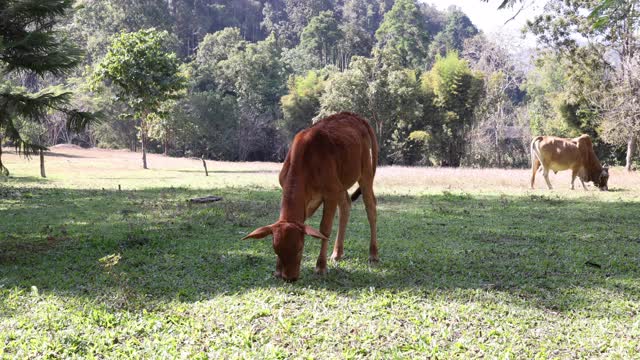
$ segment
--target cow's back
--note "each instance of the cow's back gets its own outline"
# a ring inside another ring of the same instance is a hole
[[[581,161],[581,156],[576,142],[567,139],[549,136],[544,136],[539,142],[539,150],[542,156],[543,166],[548,167],[554,171],[560,171],[569,169],[579,165]]]
[[[363,119],[352,113],[338,113],[317,122],[309,128],[302,131],[295,136],[280,177],[283,186],[288,176],[305,176],[307,185],[319,192],[332,192],[343,191],[349,188],[359,179],[362,168],[363,151],[369,152],[372,147],[370,133],[370,125]],[[335,179],[335,181],[327,181],[327,179]]]

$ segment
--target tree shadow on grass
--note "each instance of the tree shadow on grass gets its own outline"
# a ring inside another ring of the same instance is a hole
[[[307,239],[301,279],[293,286],[317,288],[346,294],[374,288],[416,292],[422,294],[445,291],[472,290],[507,293],[513,300],[556,311],[569,311],[586,308],[605,314],[608,309],[603,306],[593,309],[594,297],[612,294],[626,301],[640,301],[640,271],[638,267],[640,248],[640,231],[636,226],[640,202],[617,203],[586,199],[567,200],[551,195],[509,196],[479,196],[445,193],[441,195],[419,196],[379,196],[380,265],[367,264],[369,229],[362,202],[355,203],[347,233],[345,261],[331,265],[327,277],[316,277],[312,273],[320,242]],[[175,188],[123,191],[22,188],[31,196],[18,198],[9,206],[0,206],[0,287],[29,289],[32,285],[46,291],[107,301],[130,307],[145,307],[152,303],[174,300],[197,301],[222,294],[247,292],[253,289],[278,288],[286,285],[271,276],[276,259],[269,241],[239,241],[242,237],[255,228],[275,221],[279,210],[279,191],[225,189],[192,190]],[[195,205],[187,203],[186,199],[208,194],[213,191],[225,199],[218,203]],[[309,223],[318,227],[318,214]]]
[[[48,151],[44,153],[45,157],[65,158],[76,159],[90,159],[94,157],[85,156],[81,155],[69,154]]]
[[[11,185],[12,184],[30,184],[28,185],[37,184],[44,184],[50,181],[46,178],[31,176],[26,176],[16,177],[11,175],[7,177],[0,176],[0,187],[7,184]]]

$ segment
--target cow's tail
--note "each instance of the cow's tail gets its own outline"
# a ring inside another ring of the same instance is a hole
[[[532,175],[531,176],[531,187],[533,190],[535,179],[536,171],[540,168],[542,164],[541,160],[540,147],[540,141],[544,140],[541,135],[532,140],[530,148],[531,154]]]
[[[366,120],[362,120],[366,126],[368,131],[371,144],[371,150],[372,172],[373,176],[375,176],[378,162],[379,152],[379,147],[375,133],[373,129],[370,124]],[[356,201],[362,193],[361,189],[359,186],[351,196],[351,202]]]
[[[357,200],[361,194],[361,190],[359,186],[356,191],[351,195],[351,200],[352,202]]]
[[[534,165],[536,161],[540,162],[540,155],[541,157],[540,150],[540,141],[544,140],[543,139],[543,136],[538,136],[532,140],[530,148],[531,152],[532,167]]]

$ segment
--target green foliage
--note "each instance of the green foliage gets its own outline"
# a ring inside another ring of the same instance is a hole
[[[565,90],[558,108],[568,123],[592,136],[596,144],[601,142],[600,131],[603,120],[612,121],[617,126],[605,125],[610,130],[608,139],[618,138],[622,135],[631,139],[635,136],[625,115],[617,116],[623,113],[626,104],[637,100],[637,91],[633,90],[623,93],[617,92],[613,97],[626,99],[612,108],[617,99],[611,99],[612,90],[626,87],[631,81],[631,77],[634,72],[629,70],[640,48],[637,33],[640,28],[640,11],[637,1],[625,0],[617,1],[595,0],[582,0],[567,2],[554,2],[549,5],[549,15],[539,16],[528,24],[529,31],[536,35],[539,42],[553,50],[565,69]],[[590,45],[585,47],[579,39],[587,39]]]
[[[15,1],[3,0],[0,14],[0,68],[3,78],[0,82],[0,146],[4,137],[11,142],[22,152],[28,155],[32,152],[44,149],[46,144],[29,135],[27,129],[34,129],[44,122],[48,114],[55,112],[64,114],[67,118],[67,128],[79,131],[96,118],[92,114],[71,107],[71,92],[60,87],[53,87],[34,92],[30,91],[23,87],[17,86],[8,78],[13,73],[33,74],[39,76],[49,75],[55,77],[66,74],[78,64],[82,53],[54,28],[62,16],[71,10],[72,0]],[[8,170],[0,161],[0,174],[8,174]]]
[[[342,15],[341,28],[344,34],[341,52],[349,58],[354,55],[363,56],[369,56],[373,48],[375,41],[375,34],[384,18],[384,14],[392,7],[393,1],[388,0],[384,1],[372,0],[346,0],[342,9]],[[348,65],[348,61],[344,66]]]
[[[377,40],[376,48],[381,52],[386,63],[403,67],[409,67],[418,68],[425,64],[429,42],[429,35],[425,28],[425,22],[415,0],[397,0],[390,11],[385,14],[384,20],[381,24],[375,35]]]
[[[336,64],[338,60],[338,51],[337,47],[338,43],[345,36],[339,27],[332,11],[324,11],[317,16],[312,18],[309,23],[302,32],[300,46],[313,56],[319,59],[319,63],[323,66],[330,64]]]
[[[436,55],[445,56],[449,52],[456,51],[460,53],[463,49],[464,41],[478,34],[478,30],[471,21],[460,9],[454,7],[449,9],[446,20],[446,24],[443,30],[436,35],[430,46],[430,57],[435,59]]]
[[[289,141],[291,141],[294,135],[301,130],[309,126],[314,118],[320,113],[320,100],[325,88],[325,82],[328,76],[325,72],[310,71],[306,76],[290,76],[288,83],[288,87],[289,93],[281,98],[281,102],[283,117],[281,126],[286,133]]]
[[[168,101],[178,99],[182,90],[186,88],[186,80],[180,71],[179,62],[175,53],[168,53],[166,46],[170,35],[165,31],[160,32],[154,29],[149,29],[131,33],[123,33],[114,37],[107,54],[98,65],[93,79],[94,83],[107,82],[115,86],[114,90],[117,98],[127,104],[134,112],[134,118],[140,120],[140,137],[142,142],[143,160],[143,167],[147,169],[146,156],[147,137],[149,129],[149,117],[162,111],[162,107],[167,105]]]
[[[215,159],[222,159],[234,161],[240,160],[239,138],[243,135],[239,132],[239,111],[237,99],[231,95],[225,95],[215,91],[203,91],[201,92],[194,92],[180,102],[178,107],[173,114],[177,122],[181,123],[182,127],[176,136],[176,151],[178,155],[204,157]]]
[[[95,74],[95,82],[110,81],[116,88],[116,94],[119,99],[125,102],[134,110],[137,117],[145,117],[150,113],[158,111],[162,103],[168,100],[177,98],[185,86],[185,80],[179,69],[179,63],[175,53],[168,53],[165,46],[169,36],[168,32],[151,29],[130,33],[123,33],[113,38],[112,43],[106,56],[98,65]]]
[[[227,28],[212,34],[208,34],[200,45],[197,57],[186,67],[190,80],[190,91],[188,97],[181,102],[172,115],[176,122],[182,122],[182,130],[175,137],[177,153],[192,156],[204,156],[217,159],[244,160],[251,154],[266,159],[269,152],[266,148],[273,145],[273,139],[265,138],[264,134],[274,127],[274,108],[282,94],[279,89],[284,83],[281,77],[285,76],[278,49],[273,38],[255,45],[244,40],[238,28]],[[255,128],[251,128],[253,120],[259,120]],[[265,117],[259,119],[253,117],[259,114]]]
[[[351,111],[362,115],[370,121],[376,133],[380,147],[380,160],[385,163],[392,161],[392,135],[398,127],[404,127],[415,122],[422,114],[422,105],[420,101],[420,85],[415,71],[406,69],[398,70],[392,70],[381,65],[378,60],[359,57],[354,57],[347,71],[333,74],[328,81],[321,99],[321,117],[335,112]]]
[[[442,160],[442,165],[458,166],[465,151],[465,139],[474,119],[474,112],[483,94],[483,78],[481,74],[475,73],[470,69],[467,61],[459,58],[456,52],[449,52],[446,57],[438,56],[432,69],[422,77],[421,82],[423,91],[428,94],[433,94],[433,103],[441,115],[433,129],[433,136],[438,139],[440,146],[437,150]]]
[[[199,45],[197,54],[195,58],[195,63],[199,65],[201,70],[203,66],[214,65],[221,61],[226,60],[232,55],[239,51],[243,51],[248,44],[241,35],[240,29],[236,28],[226,28],[212,34],[207,34]]]
[[[567,69],[562,62],[558,63],[555,57],[539,58],[536,68],[530,72],[525,87],[527,94],[531,119],[531,135],[552,135],[566,137],[574,137],[581,134],[580,121],[577,117],[577,105],[570,102],[567,95],[569,79],[567,77]]]

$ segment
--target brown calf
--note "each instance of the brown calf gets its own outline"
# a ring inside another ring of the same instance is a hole
[[[373,130],[367,121],[354,114],[345,112],[336,114],[321,120],[296,135],[288,153],[278,179],[283,189],[280,217],[276,223],[257,229],[244,238],[261,238],[273,234],[273,245],[277,258],[275,275],[289,281],[294,281],[299,277],[305,234],[322,240],[321,249],[316,265],[316,273],[325,274],[327,270],[326,252],[336,208],[339,208],[339,228],[332,256],[332,260],[339,260],[344,254],[344,240],[351,204],[347,190],[358,181],[359,187],[354,197],[362,193],[364,200],[371,233],[369,261],[378,261],[376,226],[376,201],[373,190],[373,184],[378,158],[378,144]],[[323,212],[319,232],[304,223],[318,208],[323,203]]]
[[[571,169],[572,171],[571,189],[573,190],[575,178],[578,176],[584,189],[587,190],[584,182],[591,181],[602,190],[608,190],[608,181],[609,175],[607,166],[602,167],[593,149],[593,145],[589,136],[584,134],[577,138],[569,139],[547,136],[539,136],[533,139],[531,146],[532,167],[531,188],[534,188],[535,175],[539,168],[542,167],[543,175],[549,189],[553,189],[548,177],[550,169],[555,172]]]

